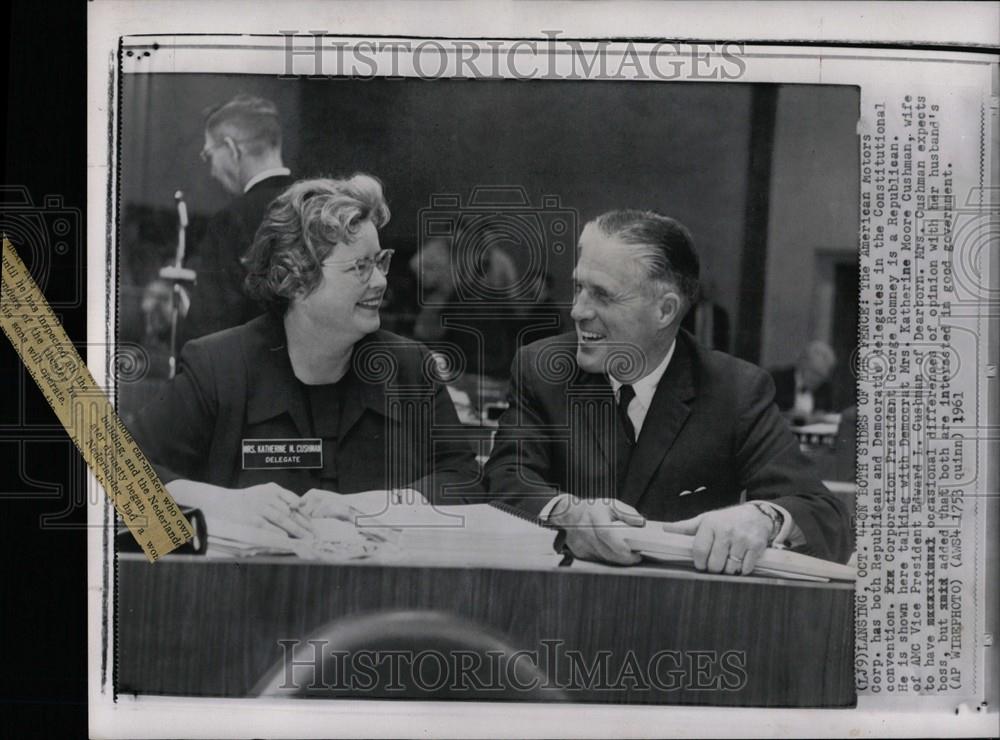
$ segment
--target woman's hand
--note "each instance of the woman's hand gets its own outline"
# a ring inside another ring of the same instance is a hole
[[[341,494],[334,492],[318,489],[311,489],[302,496],[299,511],[307,518],[333,518],[354,523],[357,517],[362,515],[362,512],[349,505]]]
[[[266,483],[242,489],[232,489],[186,480],[175,480],[165,486],[174,499],[183,504],[201,509],[207,520],[210,533],[212,519],[221,519],[232,523],[255,527],[278,534],[301,538],[313,536],[309,520],[300,510],[303,499],[292,492],[274,483]]]

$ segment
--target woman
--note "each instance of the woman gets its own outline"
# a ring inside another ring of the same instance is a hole
[[[445,388],[434,381],[434,364],[423,346],[381,330],[379,313],[392,251],[380,249],[378,231],[390,218],[379,181],[360,173],[346,180],[321,179],[296,182],[272,202],[245,258],[247,292],[267,305],[269,312],[243,325],[188,342],[182,354],[179,373],[162,397],[139,415],[133,432],[170,492],[180,504],[201,508],[209,522],[215,517],[305,537],[310,516],[347,516],[348,510],[335,493],[412,488],[436,503],[458,503],[460,493],[477,491],[479,473],[470,444],[432,437],[435,428],[459,425]]]

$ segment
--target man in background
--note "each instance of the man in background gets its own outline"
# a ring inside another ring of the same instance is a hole
[[[486,249],[473,249],[459,237],[454,240],[436,237],[426,241],[410,262],[410,269],[417,277],[419,287],[413,338],[426,343],[440,342],[451,346],[463,356],[467,373],[492,379],[506,381],[517,344],[518,333],[522,328],[521,306],[514,299],[512,291],[520,277],[512,259],[499,245],[487,243]],[[460,249],[468,249],[473,256],[461,261]]]
[[[780,411],[789,413],[794,419],[807,419],[815,413],[832,410],[832,389],[829,381],[836,363],[836,358],[832,349],[825,343],[817,340],[809,343],[802,351],[795,365],[775,369],[771,371],[775,386],[775,401]]]
[[[425,242],[420,249],[409,261],[409,268],[418,281],[418,296],[413,331],[413,337],[423,342],[444,340],[448,329],[441,320],[443,312],[453,295],[455,288],[451,263],[450,242],[442,238],[432,238]]]
[[[277,107],[269,100],[242,94],[208,111],[205,124],[204,143],[200,156],[210,167],[210,174],[234,199],[210,219],[204,235],[187,266],[197,272],[197,282],[190,291],[190,307],[182,324],[181,335],[184,341],[247,322],[262,312],[261,308],[244,294],[242,287],[245,273],[240,260],[249,246],[270,202],[294,181],[282,159],[282,133]]]

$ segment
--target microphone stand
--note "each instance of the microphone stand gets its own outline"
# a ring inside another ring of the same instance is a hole
[[[178,190],[174,194],[178,215],[178,236],[174,264],[160,269],[160,277],[172,283],[172,299],[169,367],[169,378],[173,379],[176,373],[178,323],[180,316],[180,306],[182,299],[182,292],[181,283],[195,283],[196,275],[195,271],[183,267],[186,249],[186,231],[188,224],[188,214],[182,191]]]

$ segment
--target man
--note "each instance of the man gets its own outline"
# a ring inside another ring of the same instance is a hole
[[[281,153],[282,135],[277,109],[273,103],[263,98],[240,95],[211,110],[206,119],[202,160],[210,165],[210,174],[235,199],[209,221],[206,232],[188,266],[197,271],[197,281],[190,294],[190,307],[182,327],[182,337],[187,340],[244,323],[262,313],[262,309],[244,294],[242,287],[245,273],[240,260],[250,245],[269,203],[293,182],[288,168],[284,166]]]
[[[518,310],[520,306],[506,296],[519,279],[513,260],[503,249],[495,245],[480,250],[460,237],[454,241],[437,237],[428,240],[408,264],[419,282],[418,305],[412,337],[423,342],[450,344],[464,359],[466,373],[505,380],[517,346],[517,338],[523,322]],[[468,250],[463,263],[458,249]]]
[[[454,292],[454,278],[451,264],[450,241],[440,238],[431,238],[413,255],[408,264],[418,283],[417,308],[413,330],[413,337],[421,341],[439,341],[444,339],[448,329],[441,320],[442,314]]]
[[[781,411],[790,412],[795,418],[806,419],[815,412],[832,410],[831,387],[829,381],[836,363],[836,358],[832,349],[821,341],[812,341],[803,350],[794,366],[778,368],[771,371],[775,386],[775,401]]]
[[[694,535],[694,563],[700,570],[749,574],[765,548],[779,540],[812,555],[843,561],[850,557],[851,526],[845,507],[819,481],[773,402],[773,385],[767,372],[735,358],[703,348],[678,326],[697,298],[699,266],[688,230],[674,220],[652,212],[618,211],[602,215],[583,228],[574,276],[576,295],[571,314],[577,333],[542,340],[520,350],[512,368],[511,405],[501,420],[486,474],[489,489],[503,501],[566,531],[565,545],[578,557],[628,564],[640,558],[624,543],[623,524],[643,527],[646,518],[666,521],[665,530]]]

